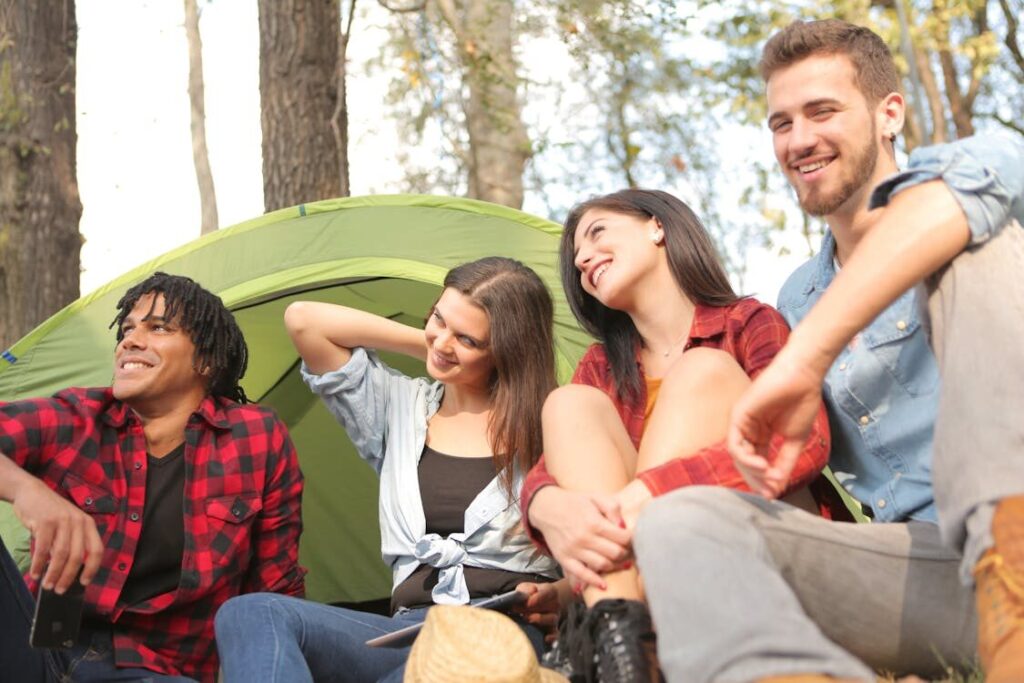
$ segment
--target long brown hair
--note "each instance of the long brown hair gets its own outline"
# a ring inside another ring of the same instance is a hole
[[[486,257],[454,268],[445,276],[444,287],[458,291],[487,313],[490,326],[490,348],[495,368],[490,380],[491,414],[489,422],[489,437],[501,482],[510,498],[515,498],[514,478],[517,467],[523,474],[536,462],[542,452],[541,411],[545,398],[556,387],[553,333],[553,306],[550,294],[537,273],[518,261],[503,257]]]
[[[632,320],[626,313],[607,307],[583,289],[575,262],[575,231],[580,220],[587,211],[598,208],[644,220],[655,218],[661,225],[670,270],[681,292],[693,302],[711,306],[727,306],[740,298],[732,289],[715,246],[700,220],[686,204],[669,193],[655,190],[628,189],[583,201],[571,210],[565,222],[560,248],[560,273],[567,300],[574,315],[584,329],[604,344],[620,398],[637,395],[640,388],[640,376],[636,363],[636,354],[642,340]]]

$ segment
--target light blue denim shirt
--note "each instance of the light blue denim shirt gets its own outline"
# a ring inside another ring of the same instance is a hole
[[[946,144],[920,148],[913,151],[907,169],[887,178],[872,192],[871,207],[884,206],[892,196],[914,185],[941,178],[950,189],[964,211],[972,234],[970,246],[975,246],[987,240],[1012,220],[1024,225],[1024,138],[1018,135],[995,134],[974,136]]]
[[[920,323],[917,290],[910,290],[884,311],[841,353],[828,372],[823,390],[832,428],[832,454],[829,462],[841,484],[857,499],[872,508],[878,521],[936,520],[930,470],[933,428],[940,386],[936,362]],[[872,194],[871,206],[884,206],[891,196],[914,185],[941,178],[948,186],[965,212],[972,234],[971,247],[982,243],[1014,220],[1024,224],[1024,142],[1019,136],[987,135],[915,150],[911,155],[907,169],[884,180]],[[833,235],[826,233],[819,254],[792,274],[780,293],[778,308],[793,327],[803,318],[835,277]]]
[[[920,320],[917,297],[912,289],[887,308],[841,352],[826,375],[823,393],[829,416],[832,441],[830,465],[837,479],[854,498],[871,508],[877,521],[937,520],[931,483],[931,457],[933,430],[940,388],[938,368]],[[835,242],[831,232],[826,232],[819,254],[796,270],[789,278],[779,294],[778,308],[792,328],[805,317],[835,277],[834,257]]]
[[[344,428],[360,456],[370,464],[380,476],[379,509],[383,559],[393,570],[393,587],[397,587],[422,563],[441,569],[438,582],[431,595],[438,604],[465,604],[471,599],[463,574],[464,565],[557,577],[557,564],[532,545],[521,528],[518,499],[508,499],[497,477],[488,483],[466,510],[464,530],[444,538],[437,534],[427,534],[418,480],[418,465],[426,438],[428,419],[439,409],[444,385],[421,378],[411,378],[383,364],[374,352],[356,348],[349,362],[337,370],[320,375],[312,374],[303,363],[302,378]],[[520,491],[524,474],[516,473],[514,491]]]

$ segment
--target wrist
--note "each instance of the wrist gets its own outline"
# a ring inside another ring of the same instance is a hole
[[[555,495],[553,492],[559,487],[549,483],[542,486],[534,492],[529,502],[527,509],[527,518],[531,526],[538,530],[543,531],[546,521],[547,505]]]
[[[777,355],[775,360],[781,365],[786,365],[810,373],[823,380],[832,364],[842,349],[843,343],[830,343],[828,332],[817,330],[813,326],[798,325],[793,331],[786,343]]]

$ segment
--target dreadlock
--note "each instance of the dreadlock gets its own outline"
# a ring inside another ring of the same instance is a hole
[[[165,306],[164,317],[178,325],[188,333],[195,347],[192,366],[198,369],[208,368],[209,374],[207,388],[208,394],[246,404],[248,400],[239,382],[247,369],[248,351],[244,337],[232,314],[218,297],[187,277],[157,272],[128,290],[117,304],[118,314],[109,327],[116,327],[118,344],[123,339],[122,324],[139,300],[147,294],[163,295]]]

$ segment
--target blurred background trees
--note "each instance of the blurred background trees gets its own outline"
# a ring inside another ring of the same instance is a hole
[[[361,178],[382,158],[351,156],[353,114],[369,114],[376,125],[397,129],[400,143],[385,160],[400,171],[384,190],[468,196],[516,207],[560,221],[570,205],[585,197],[629,186],[657,187],[676,193],[694,206],[718,241],[732,275],[741,291],[751,253],[807,253],[816,248],[822,225],[801,214],[774,163],[764,122],[763,87],[755,71],[761,47],[769,35],[794,19],[840,17],[870,26],[889,42],[902,73],[910,113],[900,144],[904,153],[918,146],[994,129],[1024,136],[1024,59],[1019,32],[1024,0],[434,0],[260,0],[258,65],[264,206],[267,210],[350,193],[350,176]],[[0,0],[0,349],[76,296],[79,205],[75,177],[75,3]],[[355,76],[389,81],[386,98],[350,100],[347,84]],[[376,47],[356,53],[349,46],[372,36]],[[204,50],[231,50],[232,46],[205,41]],[[214,0],[196,0],[199,16]]]

